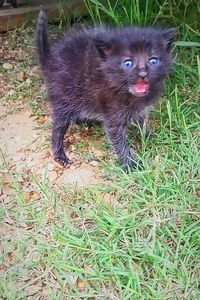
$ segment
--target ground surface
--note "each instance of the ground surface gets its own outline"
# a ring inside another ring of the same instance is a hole
[[[200,299],[198,280],[200,252],[199,247],[200,226],[199,211],[199,126],[198,61],[195,48],[181,51],[174,74],[166,84],[166,91],[161,102],[152,114],[152,122],[158,136],[156,141],[144,140],[142,135],[139,142],[130,131],[130,142],[144,161],[145,169],[126,174],[119,167],[100,127],[95,125],[91,129],[84,125],[73,127],[66,136],[65,143],[68,148],[68,154],[74,163],[68,169],[64,169],[52,160],[50,145],[51,122],[49,109],[47,108],[45,87],[34,57],[32,28],[28,28],[0,36],[2,47],[0,54],[4,59],[1,65],[0,84],[1,101],[0,122],[1,166],[1,224],[0,231],[2,243],[1,248],[1,270],[0,291],[2,299],[149,299]]]

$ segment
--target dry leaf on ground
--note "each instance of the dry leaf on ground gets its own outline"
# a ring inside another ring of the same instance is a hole
[[[18,81],[25,81],[26,79],[26,75],[24,71],[20,71],[22,72],[17,73],[16,78]]]
[[[48,211],[47,213],[47,217],[48,221],[52,221],[54,219],[54,215],[52,211]]]
[[[24,194],[23,198],[26,203],[30,201],[31,200],[39,200],[40,198],[40,197],[39,193],[32,191],[29,192],[25,194]]]
[[[80,290],[81,288],[81,290],[86,288],[84,283],[79,277],[76,282],[77,285]]]
[[[41,117],[37,118],[37,123],[40,125],[44,124],[46,120],[45,116],[39,116]]]
[[[50,162],[54,164],[56,168],[57,167],[59,169],[64,170],[65,168],[65,167],[54,160],[50,158]]]
[[[104,192],[106,193],[101,193],[98,195],[98,199],[99,198],[101,202],[108,204],[112,204],[113,203],[112,194],[113,196],[112,192]]]

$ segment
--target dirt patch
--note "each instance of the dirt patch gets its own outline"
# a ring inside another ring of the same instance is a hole
[[[5,117],[0,120],[0,142],[2,155],[1,156],[1,164],[6,163],[9,169],[16,171],[19,173],[30,173],[42,176],[45,172],[48,180],[51,184],[55,184],[57,186],[61,186],[65,184],[70,184],[78,186],[82,186],[96,184],[100,177],[98,176],[99,170],[97,161],[90,161],[78,158],[72,153],[74,157],[75,163],[65,170],[52,160],[50,145],[50,130],[43,130],[39,123],[31,116],[31,111],[27,110],[23,110],[23,111],[11,114]]]
[[[37,135],[33,129],[34,125],[33,117],[32,119],[30,116],[30,112],[28,111],[21,111],[21,112],[9,115],[1,120],[0,123],[0,142],[3,152],[5,152],[7,156],[14,160],[18,161],[18,153],[20,153],[22,149],[29,146],[37,139]]]
[[[70,169],[63,174],[57,181],[58,184],[60,185],[67,184],[71,184],[79,186],[84,186],[90,184],[94,184],[98,182],[99,180],[98,175],[97,177],[96,171],[94,167],[90,165],[82,165],[82,166],[73,170],[74,169]]]

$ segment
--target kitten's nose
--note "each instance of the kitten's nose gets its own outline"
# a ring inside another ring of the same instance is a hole
[[[138,75],[143,79],[147,76],[147,72],[145,71],[140,71]]]

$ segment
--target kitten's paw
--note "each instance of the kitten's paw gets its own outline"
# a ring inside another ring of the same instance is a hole
[[[157,136],[152,129],[148,131],[146,131],[145,136],[146,138],[155,139]]]
[[[137,170],[142,171],[144,167],[142,162],[140,161],[139,161],[135,163],[130,165],[131,164],[124,166],[123,167],[124,172],[128,173],[134,170]]]
[[[129,159],[124,163],[122,165],[123,170],[127,173],[134,169],[135,171],[135,169],[138,170],[143,170],[144,166],[143,168],[143,164],[142,161],[137,159],[136,157],[131,157],[133,158]]]
[[[146,138],[155,139],[157,136],[154,132],[151,126],[150,125],[146,125],[143,130],[144,130],[145,139]],[[136,132],[137,134],[141,134],[141,130],[139,128]]]
[[[70,164],[70,160],[69,159],[65,154],[66,153],[64,153],[60,154],[54,155],[54,160],[60,164],[61,166],[66,167]]]
[[[146,124],[145,131],[145,136],[146,138],[155,139],[156,138],[156,134],[154,132],[152,128],[149,124]]]

